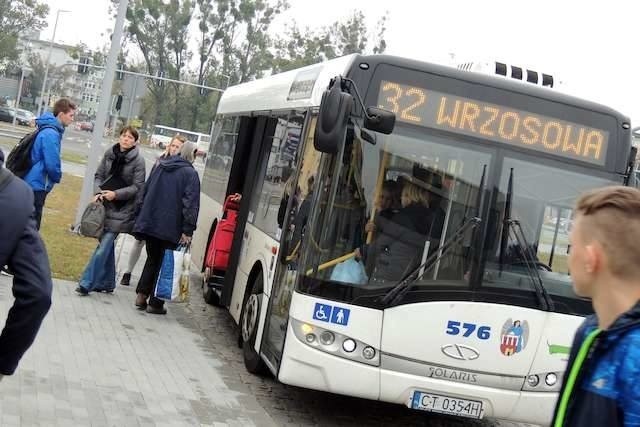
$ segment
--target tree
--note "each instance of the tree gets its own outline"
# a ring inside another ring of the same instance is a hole
[[[273,4],[267,0],[241,0],[239,7],[240,20],[246,25],[246,38],[237,48],[233,49],[237,63],[239,82],[244,82],[261,76],[262,72],[270,68],[273,62],[273,56],[270,51],[272,40],[268,33],[271,24],[276,16],[288,8],[287,0],[277,0]]]
[[[387,47],[384,39],[388,17],[387,13],[379,19],[372,35],[368,32],[365,14],[361,11],[355,11],[345,20],[337,21],[330,25],[314,30],[307,28],[302,32],[295,24],[287,29],[286,36],[278,39],[276,43],[276,58],[273,65],[274,71],[281,72],[320,62],[334,58],[354,53],[383,53]]]
[[[144,59],[147,73],[151,75],[160,74],[167,77],[179,78],[189,56],[187,45],[189,25],[193,11],[192,3],[188,0],[170,0],[167,4],[162,0],[132,0],[129,5],[127,15],[129,39],[140,49]],[[156,85],[157,81],[148,81],[147,85],[157,105],[167,105],[167,96],[166,85]],[[168,111],[164,108],[163,113],[170,122],[177,122],[180,111]],[[156,116],[154,122],[160,117]],[[156,114],[161,113],[157,109]]]
[[[15,61],[19,58],[20,50],[18,43],[18,37],[29,31],[38,31],[45,27],[45,19],[50,9],[47,5],[36,0],[0,0],[0,70],[6,68],[9,63]]]

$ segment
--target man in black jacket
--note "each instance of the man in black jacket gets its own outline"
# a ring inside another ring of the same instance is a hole
[[[7,318],[5,326],[0,336],[0,377],[13,374],[21,358],[34,341],[41,324],[51,305],[52,280],[48,258],[44,245],[36,228],[36,222],[34,214],[34,197],[32,189],[23,181],[12,175],[4,166],[4,153],[0,149],[0,266],[7,266],[13,275],[13,293],[15,300]]]

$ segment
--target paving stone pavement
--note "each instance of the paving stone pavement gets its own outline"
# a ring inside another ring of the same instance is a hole
[[[193,323],[182,314],[185,310],[173,304],[166,316],[152,315],[136,310],[133,304],[135,295],[133,289],[119,287],[114,294],[92,294],[86,298],[75,295],[73,282],[55,281],[52,307],[43,324],[35,343],[23,358],[15,375],[4,378],[0,384],[0,426],[7,426],[232,426],[272,426],[276,424],[250,394],[247,387],[238,388],[224,382],[221,370],[222,363],[217,360],[208,341],[197,333]],[[3,324],[12,300],[9,277],[0,276],[0,312]]]

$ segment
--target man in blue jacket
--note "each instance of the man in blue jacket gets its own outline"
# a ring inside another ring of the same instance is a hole
[[[576,293],[581,296],[590,298],[596,315],[588,317],[576,333],[554,417],[553,427],[572,426],[640,426],[640,261],[640,190],[628,187],[611,186],[589,192],[579,199],[576,206],[576,215],[570,236],[571,248],[569,256],[569,266]]]
[[[73,122],[76,107],[69,99],[61,98],[54,104],[53,113],[47,112],[35,120],[39,131],[31,152],[31,162],[32,166],[29,172],[25,175],[24,180],[30,185],[33,190],[36,223],[39,230],[46,196],[52,189],[55,184],[60,182],[62,176],[61,165],[61,141],[65,128]]]
[[[41,324],[51,305],[52,280],[48,258],[44,245],[36,228],[34,213],[33,192],[23,181],[17,178],[4,167],[4,154],[0,149],[0,265],[7,265],[13,275],[13,293],[15,300],[10,310],[3,330],[0,336],[0,379],[5,375],[12,375],[16,369],[19,361],[34,341]]]

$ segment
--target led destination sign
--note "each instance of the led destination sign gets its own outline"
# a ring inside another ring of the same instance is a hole
[[[604,165],[609,135],[607,131],[510,107],[498,105],[388,81],[382,81],[378,97],[379,107],[396,113],[396,120],[413,124],[467,135],[527,148],[600,165]]]

